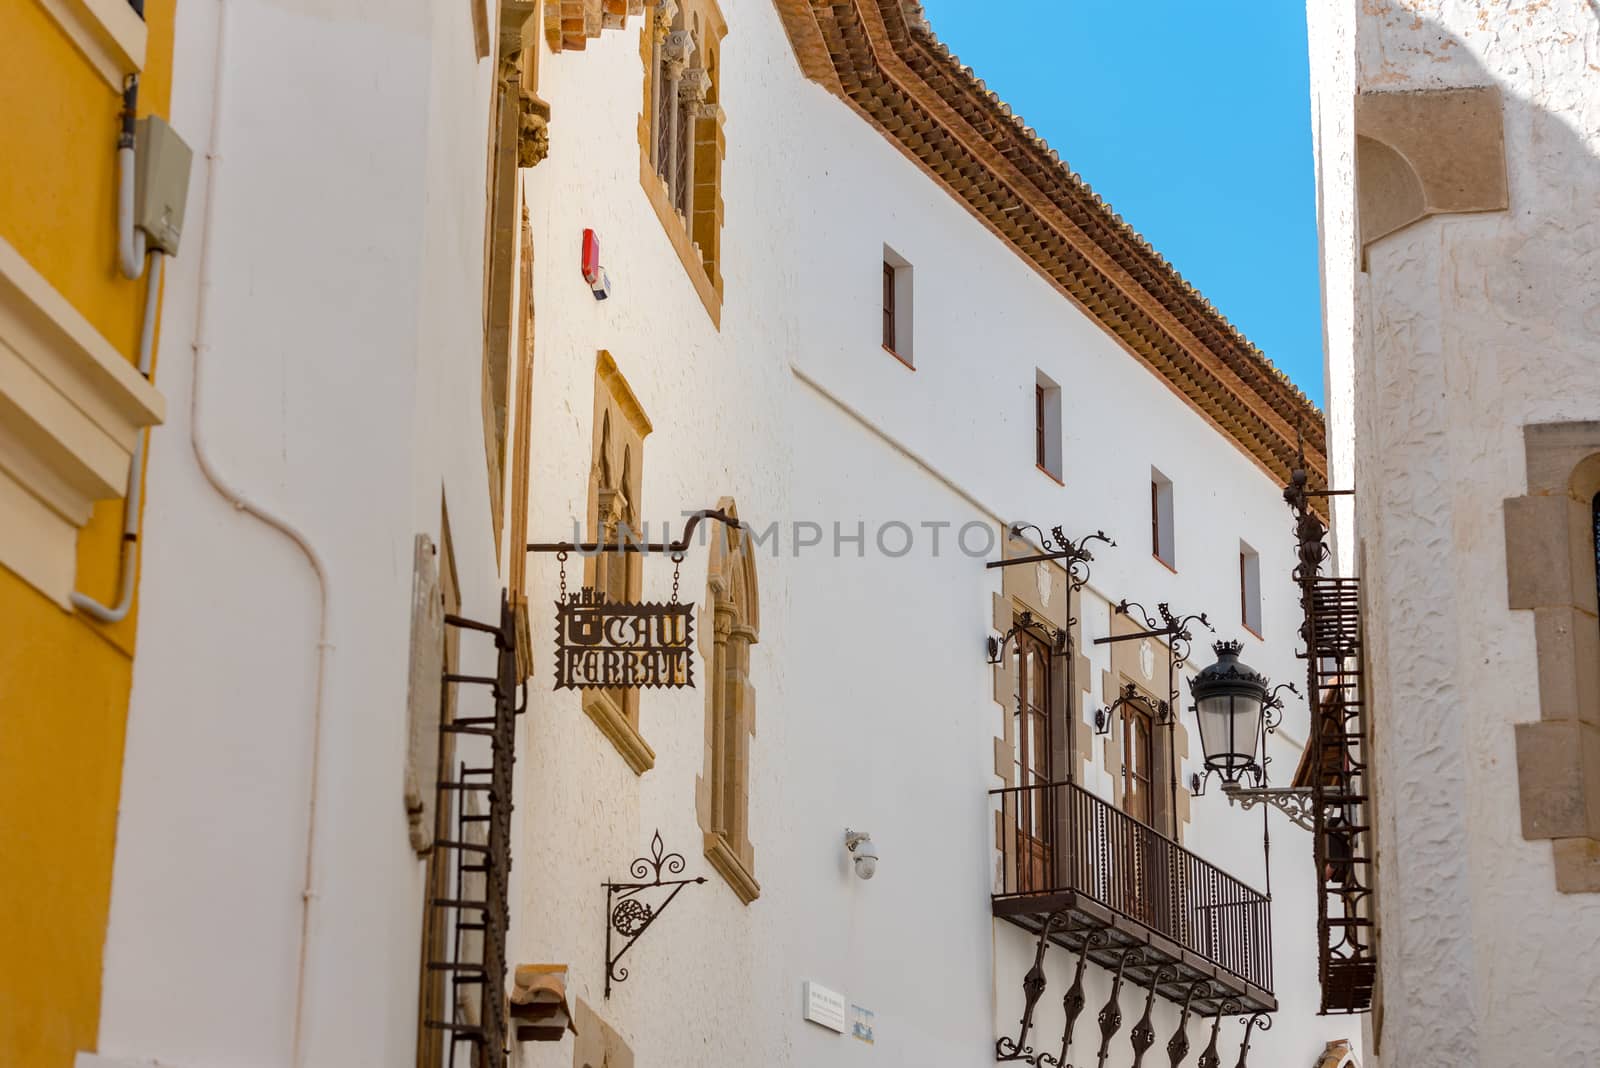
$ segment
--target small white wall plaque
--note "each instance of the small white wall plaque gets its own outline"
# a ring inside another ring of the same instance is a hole
[[[846,1003],[844,995],[811,981],[805,981],[804,986],[805,1008],[805,1019],[842,1034],[847,1030]]]

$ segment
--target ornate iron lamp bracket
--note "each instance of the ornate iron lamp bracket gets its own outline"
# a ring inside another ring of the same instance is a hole
[[[1314,790],[1310,788],[1280,788],[1262,787],[1250,788],[1224,782],[1222,790],[1229,803],[1247,811],[1260,804],[1266,804],[1279,809],[1297,826],[1308,831],[1315,831],[1315,807]]]
[[[636,858],[628,868],[635,882],[607,882],[606,974],[604,990],[606,999],[610,996],[612,983],[627,981],[629,970],[618,965],[623,956],[666,909],[686,885],[705,883],[705,877],[662,879],[662,872],[676,876],[684,871],[686,864],[683,854],[666,852],[658,829],[651,840],[651,856]],[[654,904],[642,899],[647,893],[664,888],[668,889],[666,896]],[[623,939],[619,948],[613,949],[617,937]]]
[[[1270,693],[1263,706],[1262,766],[1254,766],[1248,770],[1255,776],[1256,786],[1247,787],[1239,783],[1222,783],[1222,790],[1229,803],[1246,811],[1263,804],[1278,808],[1297,826],[1308,831],[1315,831],[1314,789],[1297,787],[1275,788],[1266,786],[1267,776],[1264,765],[1271,761],[1264,751],[1266,734],[1273,733],[1282,722],[1284,707],[1282,692],[1286,690],[1299,696],[1299,689],[1292,682],[1278,685]],[[1191,777],[1192,794],[1203,796],[1205,783],[1211,773],[1196,774]]]

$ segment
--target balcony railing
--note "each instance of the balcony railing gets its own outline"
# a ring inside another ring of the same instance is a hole
[[[1147,941],[1180,964],[1191,954],[1233,978],[1271,998],[1272,966],[1269,900],[1264,895],[1076,784],[1054,783],[990,791],[999,804],[1002,862],[994,894],[995,914],[1014,918],[1072,907],[1096,919],[1103,913],[1111,924],[1135,941]],[[1086,898],[1099,908],[1080,904]]]

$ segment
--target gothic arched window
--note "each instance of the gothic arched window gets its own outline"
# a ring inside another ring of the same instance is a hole
[[[751,681],[750,648],[759,641],[759,599],[754,548],[745,529],[716,524],[711,540],[706,600],[700,642],[707,665],[705,685],[706,720],[704,773],[697,782],[697,808],[708,860],[746,904],[759,896],[760,888],[754,874],[754,852],[749,833],[750,740],[754,733],[755,691]],[[737,506],[731,498],[722,498],[717,507],[737,518]]]
[[[722,291],[720,244],[723,209],[719,185],[724,152],[723,115],[720,94],[720,47],[728,28],[714,0],[658,0],[646,25],[641,50],[646,69],[643,111],[640,124],[641,181],[697,292],[715,322],[719,322]]]

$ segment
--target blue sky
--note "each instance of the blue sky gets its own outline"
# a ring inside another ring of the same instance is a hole
[[[1139,5],[1113,0],[924,0],[925,10],[938,36],[1045,139],[1103,197],[1315,401],[1322,402],[1320,301],[1304,11],[1302,0],[1165,0]]]

